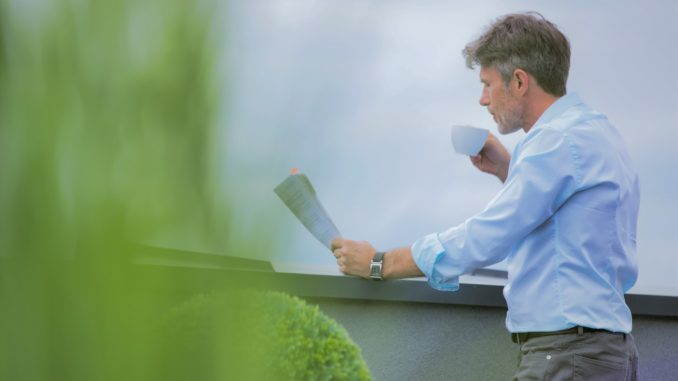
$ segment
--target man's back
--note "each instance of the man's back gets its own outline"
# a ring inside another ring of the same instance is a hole
[[[515,245],[508,258],[510,278],[505,294],[509,307],[507,326],[513,332],[559,330],[577,325],[619,332],[631,332],[631,315],[622,295],[633,285],[637,276],[635,253],[636,222],[639,202],[638,180],[623,143],[616,129],[605,116],[592,110],[581,102],[576,95],[567,95],[550,107],[514,150],[506,186],[517,188],[516,195],[524,200],[520,204],[530,203],[530,208],[542,208],[528,213],[515,212],[524,218],[546,218]]]

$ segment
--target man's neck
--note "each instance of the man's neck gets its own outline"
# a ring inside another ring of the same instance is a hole
[[[528,96],[524,117],[525,123],[525,127],[522,128],[527,134],[533,126],[541,116],[551,105],[557,101],[560,97],[549,94],[538,88],[536,91],[532,91]]]

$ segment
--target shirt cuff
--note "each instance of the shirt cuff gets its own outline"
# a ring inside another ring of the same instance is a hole
[[[418,268],[422,271],[427,278],[429,286],[437,290],[444,291],[457,291],[459,288],[459,276],[446,276],[442,274],[436,269],[436,265],[445,254],[445,250],[436,233],[428,235],[417,241],[412,245],[411,250],[413,259]]]

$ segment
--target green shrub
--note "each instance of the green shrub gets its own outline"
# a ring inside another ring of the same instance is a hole
[[[357,346],[350,338],[344,328],[321,312],[317,306],[311,306],[298,298],[277,292],[260,292],[249,291],[238,293],[199,295],[173,309],[162,324],[163,336],[166,340],[164,361],[167,365],[167,379],[194,379],[198,372],[203,379],[217,380],[370,380],[369,372]]]

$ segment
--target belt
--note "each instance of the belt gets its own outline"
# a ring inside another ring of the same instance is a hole
[[[543,332],[531,332],[515,333],[511,333],[511,338],[514,343],[520,344],[525,342],[532,338],[538,337],[558,335],[571,334],[577,334],[581,335],[585,332],[606,332],[610,333],[612,332],[607,330],[601,329],[596,329],[585,327],[580,326],[576,326],[571,328],[557,331]]]

